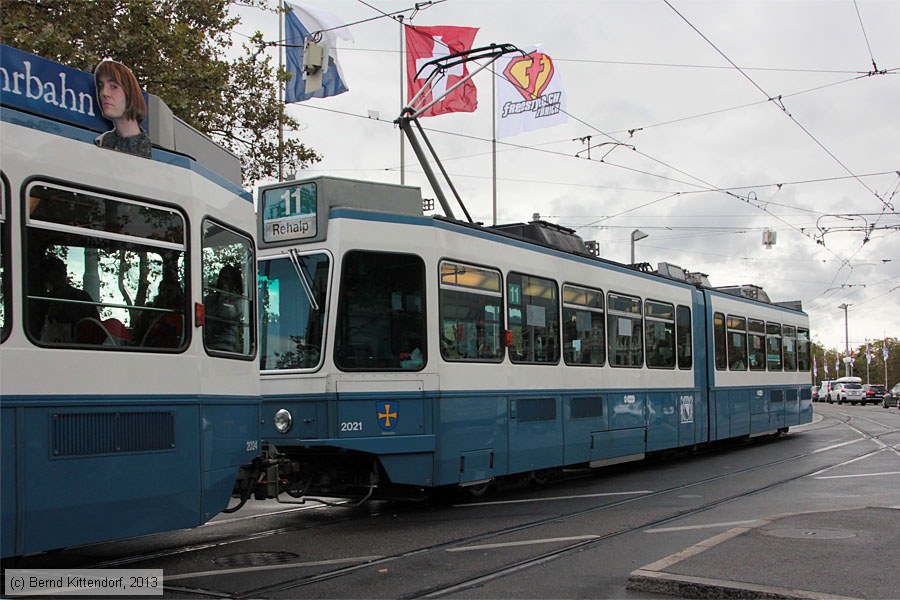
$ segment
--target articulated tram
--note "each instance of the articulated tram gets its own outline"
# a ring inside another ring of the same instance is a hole
[[[355,498],[413,496],[431,488],[464,486],[477,493],[503,477],[527,477],[539,482],[565,467],[593,467],[637,460],[655,452],[691,448],[726,439],[778,433],[811,420],[809,322],[797,303],[775,304],[757,287],[712,289],[703,275],[685,273],[670,265],[654,273],[596,258],[573,231],[541,221],[490,227],[424,214],[419,189],[325,177],[261,187],[258,204],[258,288],[263,441],[280,466],[269,474],[269,491]]]
[[[150,159],[95,146],[94,139],[111,125],[99,116],[92,76],[3,45],[0,184],[0,419],[2,444],[0,546],[5,557],[199,525],[226,508],[242,467],[259,455],[258,380],[254,284],[256,272],[253,199],[240,188],[240,161],[173,117],[156,98],[150,97],[149,130],[154,143]]]

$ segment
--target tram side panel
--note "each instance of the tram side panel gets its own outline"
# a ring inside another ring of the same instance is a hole
[[[444,466],[440,479],[448,484],[480,479],[481,473],[504,475],[584,463],[603,464],[642,457],[649,450],[694,444],[698,436],[693,405],[701,401],[701,394],[690,386],[692,371],[637,369],[567,365],[561,358],[556,364],[515,364],[507,356],[496,366],[441,362],[442,411],[446,411],[448,398],[461,380],[480,390],[489,380],[475,377],[474,373],[497,373],[502,384],[481,406],[493,409],[483,419],[485,432],[497,431],[494,437],[445,437],[446,430],[438,423],[440,464]],[[632,291],[639,277],[632,271],[603,269],[600,263],[534,247],[527,251],[502,238],[481,246],[482,241],[460,242],[457,233],[439,232],[436,244],[448,258],[478,264],[488,262],[501,273],[524,272],[544,276],[552,274],[558,284],[590,284],[604,289]],[[648,278],[643,284],[643,296],[668,298],[670,284]],[[467,473],[471,457],[493,458],[493,470]],[[684,293],[680,303],[690,305],[690,295]],[[499,418],[498,426],[491,426],[489,418]],[[455,469],[463,469],[461,478]]]

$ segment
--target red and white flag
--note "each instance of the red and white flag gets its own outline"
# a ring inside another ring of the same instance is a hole
[[[419,71],[426,63],[432,60],[471,49],[478,28],[447,26],[417,27],[406,26],[408,98],[412,99],[422,88],[434,69],[433,65]],[[474,83],[469,80],[432,106],[420,116],[433,116],[453,112],[473,112],[477,107],[477,93]],[[456,83],[469,74],[465,63],[456,65],[431,81],[430,89],[426,89],[417,105],[422,106],[441,96]]]

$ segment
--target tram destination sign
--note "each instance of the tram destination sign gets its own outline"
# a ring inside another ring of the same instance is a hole
[[[305,182],[263,190],[262,221],[263,241],[271,243],[315,238],[317,232],[317,187],[315,183]]]

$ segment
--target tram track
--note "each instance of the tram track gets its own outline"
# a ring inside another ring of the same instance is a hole
[[[494,538],[543,526],[551,523],[612,509],[721,480],[731,478],[812,456],[809,452],[725,474],[659,490],[636,497],[543,518],[514,526],[465,537],[380,558],[375,560],[252,590],[234,597],[239,600],[295,589],[354,574],[362,570],[381,567],[397,561],[466,546]],[[717,507],[797,481],[822,470],[818,467],[749,491],[731,495],[685,510],[676,512],[657,519],[650,519],[638,524],[601,535],[597,537],[572,543],[548,552],[445,585],[421,590],[400,597],[404,599],[440,597],[475,587],[485,583],[526,569],[535,567],[569,554],[593,548],[615,538],[649,528],[658,527],[683,518],[703,513]],[[882,449],[875,449],[863,454],[868,455],[876,453]]]
[[[351,521],[356,518],[355,514],[322,521],[268,529],[261,531],[217,538],[206,542],[164,549],[148,553],[137,554],[93,563],[79,568],[92,569],[120,568],[149,561],[179,556],[279,535],[333,526]],[[514,532],[520,529],[540,526],[561,518],[568,518],[590,513],[607,508],[614,508],[642,499],[650,498],[713,482],[758,470],[776,466],[784,462],[807,456],[803,454],[696,481],[652,492],[633,498],[553,517],[510,529],[484,533],[469,539],[462,540],[459,545]],[[279,517],[300,509],[288,509],[283,511],[226,519],[221,522],[211,522],[202,526],[197,530],[209,529],[221,525],[238,523],[273,517]],[[423,503],[392,506],[392,512],[417,510],[426,505],[431,506],[435,501],[427,501]],[[333,505],[308,506],[307,510],[331,510]],[[568,480],[586,475],[579,475],[562,478]],[[435,550],[442,550],[444,545],[436,545]]]
[[[475,544],[510,534],[537,528],[548,524],[637,503],[652,498],[723,480],[744,476],[750,473],[793,462],[819,454],[819,449],[806,452],[727,473],[701,479],[614,502],[597,505],[494,530],[409,550],[325,572],[299,577],[272,585],[259,587],[230,597],[238,599],[262,597],[350,576],[367,569],[378,569],[397,562]],[[436,598],[460,592],[515,573],[541,565],[573,553],[595,548],[612,539],[709,511],[717,507],[786,485],[822,471],[822,465],[756,488],[729,495],[704,504],[636,524],[584,540],[580,540],[546,552],[446,584],[426,588],[399,596],[403,598]],[[851,425],[842,419],[835,417],[834,426],[846,426],[862,437],[859,441],[872,440],[888,432],[872,434]],[[857,459],[886,450],[882,442],[879,447],[860,454]],[[182,593],[190,593],[191,588],[178,587]],[[194,593],[203,594],[202,590],[196,589]],[[840,461],[826,468],[840,465]]]
[[[171,592],[206,597],[226,597],[238,599],[267,596],[350,576],[366,569],[380,568],[456,548],[461,548],[519,532],[531,530],[557,522],[627,506],[658,497],[721,481],[732,480],[756,472],[798,461],[821,453],[824,449],[818,448],[790,456],[664,488],[636,496],[603,503],[486,531],[367,560],[363,562],[308,575],[234,594],[196,587],[175,585],[165,587]],[[746,490],[696,506],[593,537],[576,541],[546,552],[445,584],[422,589],[401,596],[405,598],[440,597],[477,586],[513,573],[532,568],[573,553],[596,547],[612,539],[702,513],[722,505],[790,483],[824,470],[821,464],[815,468],[750,490]],[[120,567],[191,554],[216,548],[302,531],[321,530],[358,519],[359,515],[355,513],[318,521],[217,538],[206,542],[98,562],[86,568],[107,568]],[[824,421],[832,420],[823,428],[838,427],[847,428],[860,436],[860,440],[851,440],[848,444],[870,439],[880,446],[855,457],[858,459],[888,449],[898,450],[878,441],[879,437],[898,432],[895,430],[869,433],[861,423],[858,427],[851,422],[855,415],[826,414]],[[285,515],[289,510],[224,519],[222,525]],[[420,510],[423,504],[391,506],[391,512]],[[334,510],[326,506],[315,506],[305,510]],[[880,427],[885,426],[869,419],[864,420]],[[179,579],[184,582],[188,577],[180,574]],[[211,529],[218,524],[214,523],[205,527]],[[840,466],[839,462],[824,469]]]

